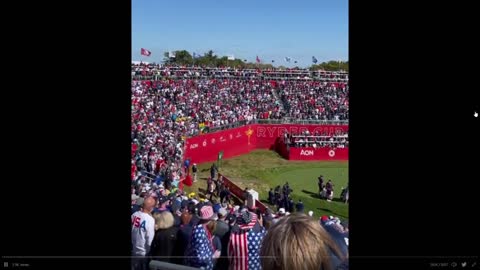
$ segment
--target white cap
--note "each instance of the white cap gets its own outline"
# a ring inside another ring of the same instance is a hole
[[[313,215],[313,211],[309,211],[308,214],[311,218]]]
[[[285,214],[286,212],[284,208],[280,208],[278,212],[280,214]]]

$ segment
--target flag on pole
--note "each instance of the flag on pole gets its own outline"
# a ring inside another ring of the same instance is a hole
[[[152,55],[151,54],[151,52],[150,51],[143,48],[141,48],[141,55],[148,56]]]
[[[285,57],[285,61],[288,62],[292,61],[291,60],[291,58],[289,57]]]
[[[294,61],[294,63],[297,63],[297,61]]]
[[[272,64],[273,63],[276,61],[272,60]]]
[[[312,56],[312,61],[315,65],[318,61],[315,57],[316,56]]]
[[[260,59],[257,55],[256,57],[256,62],[259,63],[262,61]]]
[[[169,58],[175,58],[175,52],[171,51],[169,53]]]
[[[230,57],[229,55],[227,59],[230,60],[235,60],[235,59],[234,55],[230,55]]]

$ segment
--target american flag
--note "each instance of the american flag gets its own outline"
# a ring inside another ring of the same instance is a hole
[[[228,256],[231,257],[230,263],[231,269],[237,270],[260,269],[260,254],[261,244],[266,232],[262,226],[260,230],[251,230],[257,222],[257,216],[253,213],[251,213],[252,219],[250,223],[243,225],[239,225],[240,231],[231,233],[228,249]]]
[[[201,267],[209,270],[213,269],[213,262],[212,257],[214,252],[214,248],[210,240],[210,234],[201,224],[196,226],[192,230],[191,239],[186,251],[186,255],[185,262],[188,266],[197,267]]]
[[[151,52],[150,51],[143,48],[141,48],[141,55],[148,56],[152,55],[151,54]]]

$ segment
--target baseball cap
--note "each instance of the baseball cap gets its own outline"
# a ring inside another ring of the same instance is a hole
[[[278,212],[278,213],[282,215],[286,214],[286,212],[284,208],[280,208]]]
[[[160,204],[162,204],[169,200],[170,199],[166,196],[160,196],[158,199]]]
[[[324,222],[328,221],[329,219],[329,217],[325,215],[324,214],[321,218],[321,221]]]
[[[237,218],[237,222],[239,225],[248,224],[252,221],[252,216],[250,212],[248,211],[244,211],[240,213]]]

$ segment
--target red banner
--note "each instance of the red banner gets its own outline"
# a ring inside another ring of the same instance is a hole
[[[223,158],[230,158],[236,156],[245,154],[255,149],[267,149],[276,150],[281,137],[285,131],[292,133],[300,133],[307,130],[313,134],[317,131],[321,134],[325,132],[332,135],[336,132],[348,132],[348,125],[309,125],[287,124],[256,124],[247,126],[201,135],[186,139],[185,159],[190,158],[192,163],[199,163],[216,161],[220,151],[224,151]],[[327,159],[332,161],[332,158]]]
[[[240,155],[245,154],[256,148],[256,138],[254,135],[254,130],[252,125],[248,126],[210,133],[186,139],[186,146],[185,159],[190,158],[191,163],[198,163],[216,161],[220,151],[223,151],[223,158],[228,158]]]
[[[335,149],[331,148],[318,148],[308,147],[298,148],[290,147],[289,152],[289,160],[317,160],[315,161],[322,160],[348,160],[348,148],[339,148]]]

